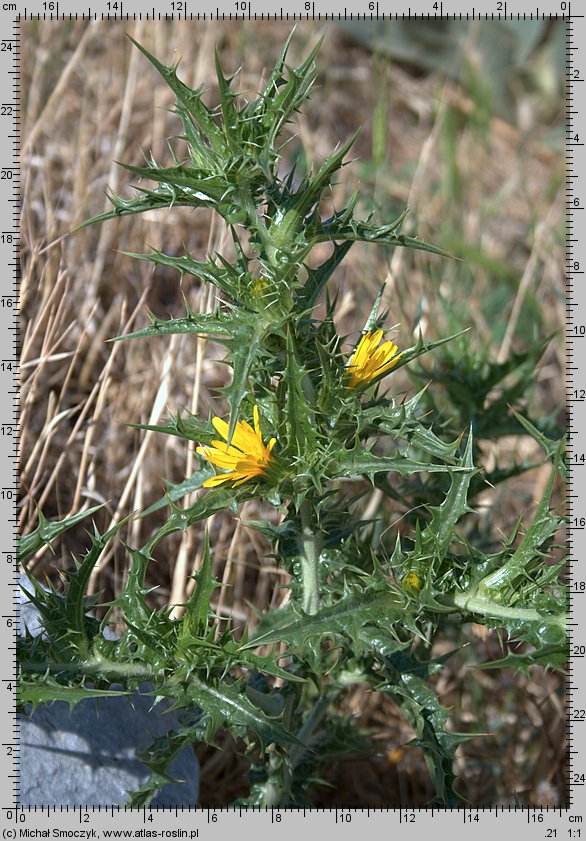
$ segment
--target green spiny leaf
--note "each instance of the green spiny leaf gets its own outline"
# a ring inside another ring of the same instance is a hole
[[[234,339],[225,342],[229,352],[228,361],[233,371],[230,385],[219,390],[228,400],[230,407],[230,414],[228,434],[228,444],[232,442],[232,437],[239,418],[240,406],[248,390],[248,379],[252,369],[262,349],[262,339],[264,335],[264,325],[257,320],[251,326],[247,325],[245,329],[241,329],[238,340]]]
[[[133,808],[148,808],[153,797],[163,786],[177,781],[169,776],[168,771],[175,758],[190,744],[201,740],[204,736],[204,729],[200,721],[196,717],[196,722],[190,726],[182,727],[175,731],[170,731],[162,736],[157,737],[147,748],[137,752],[137,757],[151,772],[148,780],[138,789],[130,793],[130,800],[129,805]]]
[[[69,631],[78,636],[77,647],[81,657],[85,655],[89,649],[90,640],[87,633],[87,622],[85,614],[87,609],[86,600],[86,593],[91,575],[100,558],[103,551],[110,541],[131,518],[132,514],[124,518],[102,536],[96,531],[91,537],[92,546],[74,572],[67,575],[67,583],[65,597],[65,617]]]
[[[362,334],[375,330],[380,322],[384,322],[384,316],[379,316],[379,312],[386,283],[385,281],[382,285],[372,307],[363,329]]]
[[[233,298],[238,298],[240,294],[240,281],[241,273],[233,267],[218,266],[211,260],[204,262],[196,261],[187,252],[184,256],[174,257],[170,256],[156,249],[148,253],[121,252],[127,256],[159,265],[162,265],[176,269],[181,275],[186,274],[200,278],[212,284]]]
[[[146,572],[151,558],[146,552],[127,546],[126,548],[131,557],[131,563],[126,584],[122,592],[118,597],[115,602],[122,610],[125,620],[140,628],[147,623],[152,613],[144,598],[148,591],[145,587]]]
[[[256,706],[236,685],[225,680],[211,681],[203,681],[192,674],[180,694],[172,692],[177,698],[176,706],[184,706],[186,701],[201,708],[212,720],[214,730],[225,723],[230,727],[243,728],[253,732],[263,745],[274,744],[278,746],[293,744],[302,744],[295,734],[288,731],[278,718],[269,716]]]
[[[235,657],[235,662],[249,669],[253,669],[260,674],[273,676],[282,680],[297,683],[305,683],[306,679],[282,668],[275,661],[274,656],[270,655],[266,656],[262,656],[255,654],[249,650],[243,649],[241,644],[234,643]]]
[[[563,480],[568,481],[568,469],[562,458],[555,459],[559,446],[559,441],[550,438],[545,435],[529,420],[513,409],[512,410],[513,414],[518,421],[538,444],[542,447],[548,459],[555,460]]]
[[[185,612],[181,621],[180,637],[188,634],[197,637],[203,635],[207,627],[211,610],[210,605],[210,599],[215,585],[212,575],[212,568],[208,533],[206,528],[204,535],[204,543],[200,570],[196,574],[196,584],[192,595],[185,604]]]
[[[18,559],[20,563],[24,563],[45,545],[49,547],[54,539],[99,510],[104,505],[96,505],[60,521],[47,521],[40,510],[38,514],[39,524],[36,529],[26,535],[19,537],[18,542]]]
[[[234,103],[236,95],[232,90],[230,84],[231,80],[224,77],[219,55],[217,49],[215,52],[215,61],[216,73],[220,98],[223,121],[223,128],[230,149],[234,152],[238,152],[238,137],[237,135],[239,123],[238,113]]]
[[[71,709],[77,704],[89,698],[96,699],[111,697],[121,697],[127,695],[125,691],[106,690],[89,687],[64,685],[45,675],[41,679],[37,678],[33,679],[22,674],[18,691],[18,703],[23,706],[30,703],[34,712],[38,705],[58,701],[64,701],[68,703]]]
[[[448,710],[441,706],[435,693],[422,678],[414,674],[397,675],[392,672],[393,681],[379,685],[376,689],[388,693],[396,701],[409,723],[415,729],[417,736],[410,744],[422,748],[435,785],[437,801],[446,806],[456,806],[461,800],[453,788],[455,778],[453,768],[456,747],[464,741],[474,738],[475,734],[459,734],[449,733],[446,729]]]
[[[301,216],[308,214],[316,203],[320,200],[325,189],[330,186],[332,175],[342,167],[344,158],[358,137],[359,131],[358,129],[343,146],[326,159],[315,175],[309,179],[295,195],[292,202],[293,209]]]
[[[113,210],[103,212],[82,223],[75,228],[73,232],[79,231],[93,224],[126,216],[138,214],[159,209],[168,209],[175,206],[198,207],[214,207],[210,203],[196,198],[191,192],[164,184],[156,190],[141,189],[139,195],[129,200],[125,200],[111,191],[107,193],[109,201],[115,206]]]
[[[289,621],[290,613],[285,613],[286,624],[282,627],[275,627],[264,633],[261,627],[242,648],[247,649],[287,640],[290,645],[303,646],[311,637],[340,634],[352,636],[354,630],[359,628],[366,623],[383,623],[387,625],[404,617],[404,604],[399,595],[389,590],[377,590],[371,588],[363,593],[347,596],[331,606],[323,608],[315,615],[306,615],[295,621]]]
[[[447,343],[468,332],[468,328],[452,335],[433,341],[425,341],[421,333],[416,344],[402,351],[400,359],[393,368],[394,372],[421,356]],[[371,384],[379,382],[384,375],[371,379]]]
[[[513,554],[503,566],[482,580],[478,587],[479,595],[502,594],[508,588],[515,592],[515,579],[530,572],[535,561],[540,555],[541,548],[556,532],[562,522],[562,518],[552,515],[550,505],[557,469],[557,464],[561,461],[563,450],[563,442],[558,442],[554,464],[541,501],[538,507],[532,522],[519,545]]]
[[[371,476],[377,473],[386,472],[394,472],[400,475],[409,475],[419,472],[450,472],[455,471],[468,473],[473,468],[466,466],[455,467],[444,464],[421,463],[410,458],[405,454],[400,454],[396,456],[386,457],[376,456],[360,444],[356,444],[354,448],[343,452],[329,467],[329,475],[333,478],[349,478],[361,476]]]
[[[229,337],[243,337],[243,319],[236,320],[233,316],[221,313],[210,314],[206,313],[192,313],[188,317],[172,319],[165,321],[153,318],[151,326],[116,338],[111,341],[125,341],[138,338],[179,334],[190,334],[204,336],[213,336],[215,341],[227,344]]]
[[[178,79],[176,72],[177,65],[165,66],[154,57],[140,44],[130,36],[128,36],[132,42],[154,66],[175,94],[178,100],[184,107],[204,133],[210,144],[219,154],[225,150],[225,139],[211,112],[203,103],[201,99],[202,89],[192,90]]]
[[[452,256],[443,250],[413,237],[400,234],[397,229],[404,217],[402,213],[398,221],[389,225],[377,226],[367,222],[360,222],[356,220],[342,224],[336,216],[322,223],[319,229],[314,230],[318,241],[338,241],[342,240],[367,242],[396,247],[405,247],[425,251],[446,257]]]
[[[551,669],[562,670],[569,657],[568,645],[544,645],[538,648],[519,653],[510,652],[505,656],[496,660],[475,664],[475,668],[482,670],[509,668],[527,675],[531,667],[538,666],[545,669]]]
[[[477,472],[474,468],[472,457],[473,449],[472,433],[469,433],[465,451],[460,464],[460,472],[453,472],[450,489],[441,505],[432,509],[432,520],[422,533],[421,538],[422,545],[436,557],[440,559],[444,558],[454,537],[454,531],[458,522],[464,514],[471,511],[468,505],[468,489],[473,475]]]
[[[298,307],[300,311],[312,310],[316,305],[328,281],[342,261],[350,249],[353,243],[346,242],[341,245],[334,244],[334,252],[324,263],[315,270],[307,267],[308,278],[304,286],[299,295],[298,303]]]
[[[163,183],[179,189],[183,194],[192,198],[195,206],[219,206],[224,203],[229,186],[222,176],[212,176],[205,172],[181,164],[170,168],[161,168],[154,166],[140,167],[118,162],[126,170],[143,178]]]
[[[206,465],[182,482],[177,484],[167,482],[168,488],[167,493],[161,499],[154,503],[142,512],[139,516],[141,518],[145,517],[158,510],[162,509],[171,502],[177,502],[188,494],[193,492],[202,488],[204,481],[214,475],[211,466]]]
[[[307,98],[317,75],[315,59],[324,39],[320,39],[303,64],[298,69],[288,68],[289,78],[281,90],[277,93],[275,89],[284,65],[284,60],[291,36],[290,35],[274,71],[268,79],[262,96],[274,116],[272,125],[267,136],[266,146],[268,150],[272,149],[278,136],[284,125]]]
[[[286,358],[286,378],[287,388],[286,393],[285,414],[287,434],[293,439],[289,443],[293,445],[297,457],[303,457],[306,453],[315,451],[317,439],[313,419],[313,408],[309,403],[304,388],[304,379],[308,376],[308,372],[299,361],[291,329],[287,333]]]
[[[172,513],[163,526],[154,533],[142,550],[148,556],[162,539],[171,534],[185,530],[192,525],[205,519],[215,513],[228,509],[237,512],[237,504],[244,501],[251,496],[251,491],[244,486],[235,489],[229,488],[213,487],[190,507],[185,509],[172,505]]]

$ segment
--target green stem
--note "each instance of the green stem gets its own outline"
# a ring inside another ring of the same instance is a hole
[[[65,672],[74,672],[80,675],[89,676],[98,676],[114,682],[122,682],[126,678],[150,680],[154,677],[151,669],[143,664],[133,663],[119,663],[105,659],[99,655],[94,655],[93,657],[83,661],[77,661],[58,663],[46,661],[25,661],[20,664],[21,671],[35,673],[44,674],[48,672],[52,674],[61,674]]]
[[[288,790],[288,786],[290,774],[282,757],[272,754],[269,759],[268,764],[268,778],[263,787],[263,794],[261,806],[269,808],[273,807],[276,808],[285,806],[289,803]]]
[[[452,599],[455,606],[468,612],[505,620],[538,621],[545,623],[558,625],[566,634],[568,618],[565,614],[550,616],[540,614],[537,610],[530,608],[518,608],[502,605],[474,593],[465,592],[453,594]]]
[[[319,557],[321,547],[319,537],[312,530],[311,506],[307,499],[301,503],[300,512],[302,529],[300,543],[302,571],[303,595],[303,610],[310,615],[314,615],[318,612],[320,599],[319,588]]]
[[[266,250],[270,250],[273,244],[257,206],[249,189],[246,187],[240,190],[241,199],[249,217],[249,228],[253,228],[258,233],[263,244]]]
[[[305,722],[297,734],[298,738],[302,745],[296,745],[289,748],[289,761],[284,760],[282,756],[271,755],[268,762],[268,778],[263,788],[262,806],[275,808],[286,806],[290,803],[290,792],[293,773],[306,754],[312,736],[317,728],[321,723],[334,696],[331,695],[327,698],[321,698],[314,706]]]
[[[325,716],[330,705],[342,694],[338,691],[334,693],[328,693],[326,697],[321,697],[314,705],[309,715],[297,734],[300,745],[294,745],[289,749],[289,753],[291,768],[294,772],[307,753],[311,739],[317,729],[321,724]]]

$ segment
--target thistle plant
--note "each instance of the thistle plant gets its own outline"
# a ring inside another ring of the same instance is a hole
[[[230,377],[211,418],[176,413],[165,424],[136,426],[183,439],[201,458],[197,471],[167,492],[167,517],[142,546],[125,546],[129,559],[128,576],[101,623],[90,615],[98,600],[87,595],[91,572],[128,518],[102,534],[94,525],[87,554],[63,575],[63,587],[45,589],[29,574],[46,633],[22,638],[19,645],[21,709],[63,698],[73,705],[85,698],[140,691],[171,700],[182,724],[141,755],[153,776],[130,801],[143,807],[166,780],[169,763],[185,743],[213,742],[220,727],[241,738],[251,762],[249,804],[275,806],[306,804],[307,788],[330,758],[372,747],[343,706],[351,688],[359,684],[393,699],[414,732],[413,744],[423,749],[439,804],[458,803],[453,767],[457,745],[477,734],[450,732],[449,714],[432,687],[448,658],[433,652],[446,627],[475,622],[496,630],[507,643],[499,666],[561,668],[567,656],[566,591],[561,577],[565,560],[551,557],[561,518],[551,507],[556,475],[565,476],[563,442],[548,437],[523,415],[510,418],[520,432],[534,437],[551,463],[551,476],[532,522],[520,523],[489,552],[474,543],[472,500],[484,479],[474,460],[480,451],[471,416],[456,430],[442,422],[433,400],[433,382],[414,392],[398,393],[393,377],[404,365],[420,376],[417,359],[446,343],[467,341],[461,333],[404,347],[385,337],[382,287],[364,324],[356,324],[357,341],[338,334],[334,321],[337,299],[328,282],[354,243],[424,250],[449,259],[440,249],[400,232],[405,213],[386,225],[358,217],[358,194],[328,217],[323,211],[333,180],[339,178],[355,137],[338,147],[316,170],[298,179],[293,165],[283,176],[283,129],[309,96],[315,81],[319,43],[297,68],[286,63],[290,37],[260,92],[249,100],[240,94],[216,58],[219,105],[213,109],[168,66],[134,43],[173,91],[188,155],[166,168],[150,158],[141,166],[123,165],[140,183],[132,199],[110,193],[111,209],[85,224],[176,206],[212,209],[227,223],[235,257],[217,254],[204,258],[155,250],[128,255],[196,278],[216,288],[216,311],[202,314],[187,304],[184,317],[163,320],[153,314],[148,325],[118,340],[163,340],[172,334],[192,334],[223,344]],[[261,500],[279,516],[242,523],[267,537],[272,555],[289,576],[289,597],[280,608],[258,607],[255,629],[235,629],[211,608],[213,548],[204,530],[202,556],[193,592],[178,614],[175,604],[154,610],[149,600],[149,569],[165,539],[227,509],[235,516],[247,500]],[[404,504],[412,482],[422,500],[401,530],[385,522],[385,540],[362,515],[370,486]],[[41,523],[19,543],[21,564],[96,508],[65,521]],[[117,641],[102,635],[114,606],[127,629]],[[331,255],[316,267],[309,257],[319,243],[331,243]],[[181,501],[196,490],[199,497],[187,508]]]

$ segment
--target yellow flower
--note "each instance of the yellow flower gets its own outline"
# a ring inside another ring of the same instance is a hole
[[[383,330],[379,329],[373,332],[368,332],[363,335],[348,364],[349,385],[353,387],[371,382],[375,378],[391,369],[400,359],[402,354],[398,352],[398,346],[388,341],[377,347],[383,335]]]
[[[252,280],[252,290],[255,296],[261,299],[265,291],[269,286],[269,281],[263,277],[259,277]]]
[[[422,583],[420,577],[416,572],[412,571],[406,574],[403,578],[401,583],[404,589],[410,591],[420,591],[422,587]]]
[[[197,447],[197,453],[203,456],[214,465],[228,471],[209,478],[203,483],[203,487],[211,487],[219,485],[227,481],[234,481],[234,487],[256,476],[264,475],[266,467],[271,459],[271,451],[277,439],[272,438],[266,446],[263,444],[260,427],[258,406],[254,405],[254,429],[245,421],[237,421],[230,446],[222,441],[212,441],[211,446]],[[212,421],[214,427],[227,443],[229,427],[228,423],[215,416]]]

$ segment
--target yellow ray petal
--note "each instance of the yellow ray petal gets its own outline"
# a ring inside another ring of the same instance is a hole
[[[204,487],[213,487],[228,481],[234,482],[234,488],[252,477],[264,475],[266,466],[271,459],[271,452],[276,442],[275,438],[271,439],[267,445],[263,444],[258,406],[254,405],[253,410],[254,430],[247,421],[240,421],[236,423],[231,443],[227,444],[229,424],[216,416],[212,421],[214,427],[226,441],[213,440],[211,446],[200,446],[195,450],[215,466],[228,471],[209,478],[204,483]]]
[[[384,374],[398,362],[402,355],[398,351],[398,346],[391,341],[387,341],[378,346],[383,336],[383,330],[379,329],[363,335],[347,367],[349,383],[353,387],[361,384],[365,384]]]
[[[232,479],[232,475],[228,473],[224,474],[218,474],[205,480],[202,486],[207,488],[217,486],[223,483]]]
[[[223,420],[217,417],[212,418],[212,423],[214,427],[221,436],[227,441],[228,437],[229,425]]]

